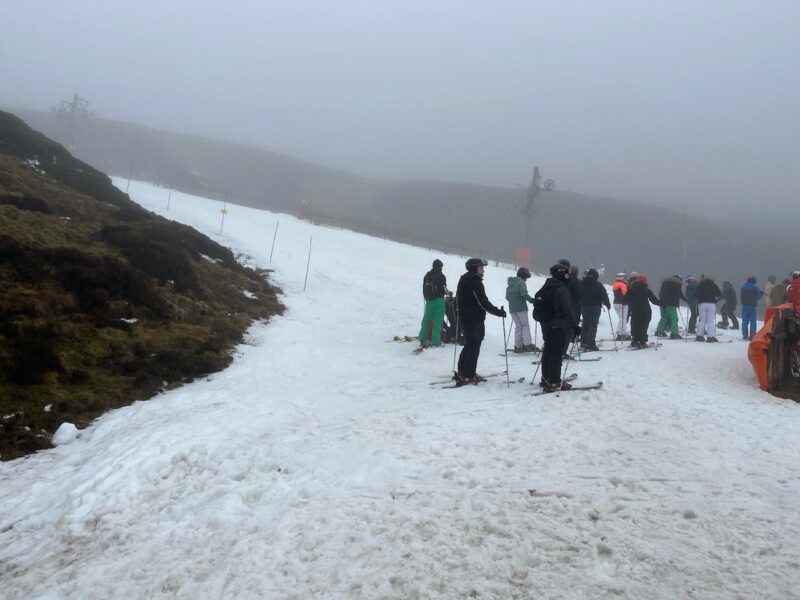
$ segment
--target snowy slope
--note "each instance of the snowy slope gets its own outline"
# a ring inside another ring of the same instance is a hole
[[[800,598],[800,405],[759,392],[741,342],[720,345],[668,342],[659,351],[604,353],[601,362],[574,364],[580,382],[605,381],[604,390],[530,398],[528,384],[506,387],[499,377],[480,387],[436,391],[428,383],[452,369],[452,348],[411,355],[412,344],[386,342],[397,334],[415,335],[422,312],[420,281],[434,257],[441,256],[452,288],[461,272],[464,260],[237,206],[231,208],[220,236],[220,203],[173,193],[170,213],[164,212],[167,190],[132,183],[131,196],[149,209],[191,225],[267,267],[275,221],[281,219],[272,266],[289,310],[284,317],[254,327],[230,369],[158,397],[105,415],[71,444],[0,466],[0,598],[52,599],[211,598]],[[479,373],[503,369],[501,320],[489,316]],[[489,298],[500,304],[509,272],[489,266],[485,281]],[[510,356],[512,377],[531,377],[534,368],[525,357]],[[309,239],[314,235],[308,291],[302,292]],[[567,241],[552,257],[570,254]],[[609,337],[604,313],[600,337]]]

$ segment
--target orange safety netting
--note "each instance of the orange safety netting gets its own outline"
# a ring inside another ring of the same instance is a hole
[[[773,331],[773,321],[776,315],[782,310],[793,308],[790,303],[767,308],[764,325],[751,339],[748,349],[748,358],[752,365],[762,390],[766,390],[768,386],[768,355],[771,342],[771,337],[767,336]]]

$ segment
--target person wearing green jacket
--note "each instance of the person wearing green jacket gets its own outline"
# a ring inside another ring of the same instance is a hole
[[[506,293],[506,298],[509,304],[509,309],[515,328],[515,339],[514,352],[533,352],[535,348],[532,342],[528,316],[528,302],[533,303],[533,299],[528,293],[526,280],[531,277],[530,271],[524,267],[520,267],[517,272],[517,276],[509,277]]]

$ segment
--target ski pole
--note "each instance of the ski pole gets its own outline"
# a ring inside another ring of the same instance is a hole
[[[506,343],[504,348],[506,368],[507,386],[510,389],[510,380],[508,362],[508,344]],[[503,337],[505,341],[506,330],[505,327],[505,316],[503,316],[502,319],[503,333]]]
[[[533,320],[535,324],[534,343],[534,347],[538,349],[538,321]]]
[[[508,337],[506,339],[505,334],[505,330],[504,332],[504,336],[505,346],[507,349],[509,342],[510,344],[510,340],[512,332],[512,327],[509,327],[508,333]]]
[[[613,323],[611,317],[610,310],[606,308],[611,330],[612,339],[614,347],[614,352],[618,351],[617,345],[616,342],[616,337],[614,333]]]
[[[456,326],[454,341],[453,364],[453,372],[456,373],[456,355],[458,346],[459,334],[459,324],[460,314],[457,313]]]

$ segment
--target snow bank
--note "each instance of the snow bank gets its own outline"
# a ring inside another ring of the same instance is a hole
[[[77,438],[78,430],[74,424],[66,422],[61,424],[51,439],[53,445],[57,446],[69,444]]]

